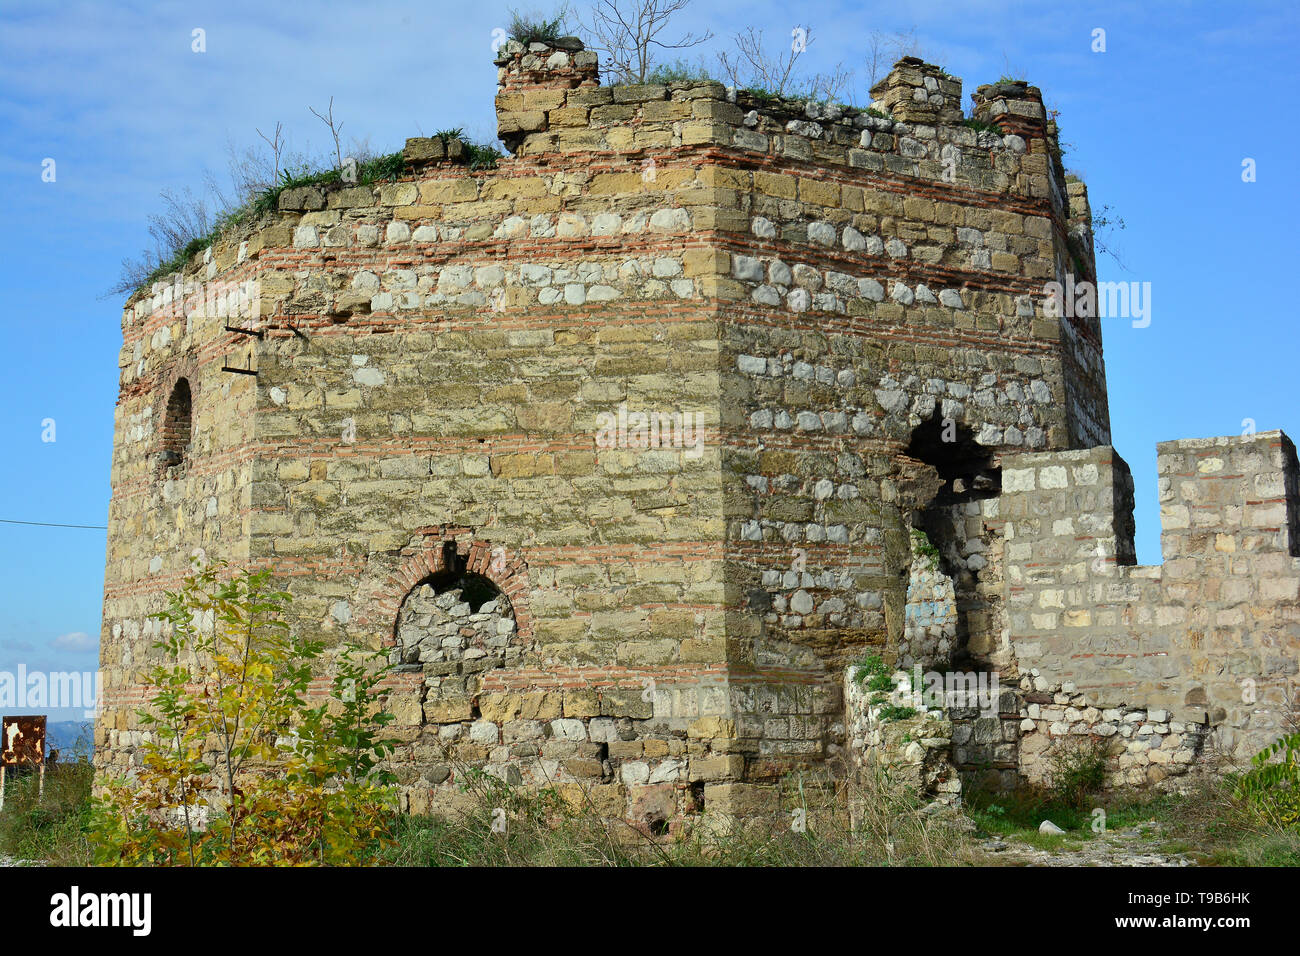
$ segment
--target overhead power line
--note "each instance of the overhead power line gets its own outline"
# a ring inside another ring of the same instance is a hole
[[[108,526],[102,526],[79,524],[69,524],[48,522],[32,521],[26,521],[11,519],[0,519],[0,523],[29,526],[83,529],[102,530],[106,530]]]

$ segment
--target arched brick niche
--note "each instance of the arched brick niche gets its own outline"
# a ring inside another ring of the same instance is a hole
[[[468,574],[417,584],[402,603],[396,624],[396,645],[389,655],[389,662],[403,670],[430,669],[454,674],[467,669],[478,671],[513,665],[521,654],[515,638],[517,626],[510,600],[490,581],[480,575]]]
[[[429,627],[446,618],[463,619],[463,626],[476,632],[466,637],[459,650],[498,648],[500,644],[488,642],[486,613],[499,627],[502,620],[513,620],[514,630],[506,647],[527,647],[533,636],[533,624],[528,602],[527,566],[518,553],[474,536],[473,529],[442,527],[420,529],[397,555],[388,556],[389,572],[362,591],[357,623],[384,631],[386,645],[406,661],[400,631],[404,623],[409,627]],[[431,621],[419,624],[425,615],[431,615]],[[470,606],[467,614],[461,604]]]
[[[451,571],[417,584],[406,597],[398,614],[395,633],[396,645],[390,653],[390,663],[404,670],[428,668],[457,674],[464,669],[483,670],[516,664],[521,653],[516,640],[517,625],[509,598],[488,579],[472,572],[461,574]]]

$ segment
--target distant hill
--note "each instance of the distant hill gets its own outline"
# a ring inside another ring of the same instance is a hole
[[[70,721],[52,722],[47,724],[47,750],[56,749],[60,751],[60,760],[74,760],[79,752],[83,756],[89,756],[93,748],[93,721]]]

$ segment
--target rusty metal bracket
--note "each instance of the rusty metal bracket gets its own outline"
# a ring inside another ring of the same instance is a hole
[[[227,358],[226,363],[221,367],[221,371],[239,374],[257,376],[257,371],[250,368],[242,368],[230,366]]]

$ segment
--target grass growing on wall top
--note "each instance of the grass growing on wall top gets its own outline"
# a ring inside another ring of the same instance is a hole
[[[915,708],[908,706],[901,706],[890,701],[889,696],[895,689],[893,674],[879,655],[869,654],[854,663],[853,681],[869,695],[869,705],[878,708],[876,717],[883,722],[890,722],[910,718],[917,713]]]
[[[322,167],[305,163],[281,170],[278,180],[257,191],[244,203],[219,213],[211,227],[200,234],[160,251],[156,265],[146,273],[132,272],[124,275],[120,283],[108,291],[116,293],[133,293],[173,273],[183,271],[192,257],[230,235],[277,211],[280,195],[287,189],[309,186],[340,188],[347,186],[368,186],[378,183],[395,181],[407,171],[402,151],[369,158],[357,163],[355,180],[344,180],[344,171],[335,166]],[[460,139],[468,155],[468,169],[474,170],[495,168],[503,155],[496,147],[463,139],[463,129],[455,128],[436,133],[445,142],[452,137]],[[179,203],[173,202],[173,208],[163,215],[170,219],[180,218],[176,214],[194,211],[174,208]]]
[[[552,42],[564,36],[565,11],[561,10],[558,14],[551,18],[512,11],[507,33],[510,39],[526,44],[534,42]]]

